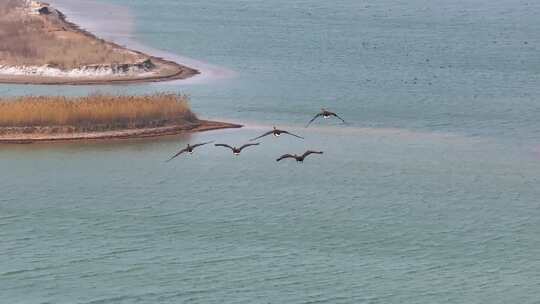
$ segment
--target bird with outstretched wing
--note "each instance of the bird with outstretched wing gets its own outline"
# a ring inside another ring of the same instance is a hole
[[[302,156],[303,160],[304,159],[308,156],[312,154],[323,154],[323,152],[321,151],[317,151],[309,150],[305,152]]]
[[[225,147],[230,149],[231,151],[232,149],[233,154],[238,155],[242,152],[242,150],[248,147],[252,146],[256,146],[260,144],[261,143],[249,143],[251,144],[246,144],[238,148],[237,147],[233,147],[229,145],[225,144],[215,144],[216,147]]]
[[[284,159],[288,158],[292,158],[296,160],[298,162],[303,162],[307,156],[311,155],[312,154],[323,154],[323,152],[321,151],[317,151],[309,150],[304,153],[305,154],[299,155],[285,154],[280,157],[276,160],[278,162]]]
[[[210,142],[197,143],[199,144],[192,145],[188,144],[184,149],[182,149],[176,153],[176,154],[166,161],[167,162],[169,162],[182,154],[187,152],[189,153],[193,153],[194,149],[198,147],[203,146],[214,142],[212,141],[208,141]]]
[[[329,111],[323,108],[322,110],[321,108],[321,112],[317,113],[308,123],[306,126],[306,128],[310,126],[309,125],[317,119],[321,117],[326,118],[335,117],[339,119],[345,124],[347,124],[347,122],[337,114],[334,112]]]
[[[284,134],[290,135],[301,139],[305,139],[302,137],[292,133],[285,130],[277,129],[274,125],[273,130],[272,130],[265,133],[260,136],[256,137],[257,138],[250,139],[250,141],[254,141],[261,138],[265,137],[269,135],[273,135],[276,137],[278,137]]]
[[[278,162],[284,159],[289,158],[295,158],[295,160],[297,156],[295,155],[289,154],[285,154],[281,156],[275,161],[279,161]]]

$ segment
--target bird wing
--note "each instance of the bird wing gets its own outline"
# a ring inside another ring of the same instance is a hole
[[[283,155],[276,160],[278,162],[284,159],[289,158],[294,158],[296,157],[290,154],[285,154]]]
[[[304,139],[303,137],[296,135],[287,131],[282,131],[280,132],[286,134],[302,139]]]
[[[334,116],[339,119],[344,123],[347,124],[347,122],[338,115],[335,113],[331,113],[332,116]]]
[[[228,148],[232,150],[234,150],[234,148],[228,145],[224,144],[215,144],[216,147],[224,147]]]
[[[318,118],[323,115],[323,113],[319,113],[316,115],[310,120],[306,126],[306,128],[314,121]]]
[[[259,143],[253,143],[251,144],[246,144],[240,147],[239,150],[241,151],[245,148],[249,147],[250,146],[255,146],[261,144]]]
[[[308,156],[308,155],[315,154],[323,154],[323,152],[321,151],[315,151],[309,150],[305,152],[302,156],[304,158]]]
[[[214,142],[212,141],[208,141],[210,142],[205,142],[193,145],[192,148],[194,148],[205,145],[212,143]]]
[[[165,162],[169,162],[180,155],[188,150],[189,149],[185,148],[181,150]]]
[[[268,131],[270,132],[267,132],[262,135],[252,139],[250,139],[250,141],[254,141],[261,138],[269,135],[273,133],[273,131]]]

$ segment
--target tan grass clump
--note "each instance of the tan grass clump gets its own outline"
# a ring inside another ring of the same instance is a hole
[[[113,130],[117,129],[155,127],[183,123],[192,123],[197,121],[197,117],[190,109],[186,95],[160,93],[151,95],[133,96],[118,96],[97,94],[84,97],[60,97],[40,96],[18,97],[0,99],[0,127],[36,127],[59,126],[69,126],[77,130]]]

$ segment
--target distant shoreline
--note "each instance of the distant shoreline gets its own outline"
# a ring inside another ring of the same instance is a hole
[[[201,73],[198,70],[161,58],[148,55],[139,51],[129,49],[112,42],[106,41],[70,22],[62,12],[46,4],[36,1],[36,3],[47,7],[48,13],[31,16],[29,12],[19,12],[34,18],[42,18],[46,21],[59,25],[61,34],[69,34],[68,39],[73,39],[73,43],[80,43],[77,38],[84,38],[83,41],[89,41],[127,54],[144,58],[146,60],[135,63],[113,63],[85,65],[70,69],[62,69],[52,66],[5,65],[0,64],[0,83],[11,84],[69,85],[127,84],[132,83],[155,82],[186,79]]]

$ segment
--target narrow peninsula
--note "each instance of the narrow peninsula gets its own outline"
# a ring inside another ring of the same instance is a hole
[[[1,0],[0,5],[0,83],[35,84],[67,84],[71,85],[149,82],[164,81],[188,78],[200,73],[195,69],[170,61],[125,48],[117,44],[100,39],[91,33],[68,21],[63,13],[45,3],[32,0]]]

